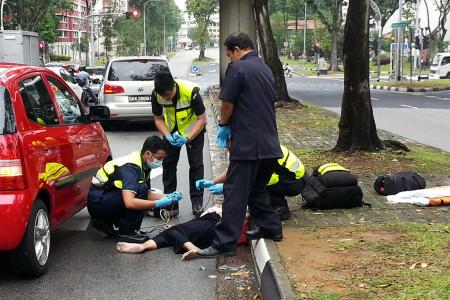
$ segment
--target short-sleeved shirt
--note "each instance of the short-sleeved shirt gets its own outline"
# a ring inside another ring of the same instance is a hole
[[[138,166],[133,164],[127,163],[117,168],[115,174],[116,178],[122,180],[122,191],[130,191],[137,194],[141,190],[141,186],[144,185],[149,190],[151,189],[151,185],[149,177],[150,170],[147,166],[143,165],[146,181],[145,179],[145,183],[139,183],[141,176],[141,172]],[[107,189],[101,187],[97,187],[90,190],[90,198],[100,198]],[[116,187],[112,187],[113,189]]]
[[[195,115],[198,116],[204,114],[206,109],[205,108],[201,95],[199,93],[199,88],[194,88],[193,92],[192,93],[191,104],[191,108]],[[162,116],[163,114],[163,108],[157,101],[157,96],[155,91],[153,90],[151,97],[152,111],[155,116]],[[180,97],[179,88],[177,83],[176,85],[176,93],[172,101],[174,105],[176,107],[176,103]],[[173,133],[178,130],[177,125],[175,125],[175,126],[171,133]]]
[[[219,98],[220,100],[230,102],[235,106],[231,118],[230,123],[232,131],[232,143],[230,151],[230,160],[256,160],[282,157],[276,124],[275,109],[275,88],[274,79],[271,71],[262,61],[255,51],[251,51],[244,56],[238,61],[229,64],[227,69]]]

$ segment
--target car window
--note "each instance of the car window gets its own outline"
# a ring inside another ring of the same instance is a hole
[[[111,64],[108,75],[108,81],[141,81],[154,80],[154,76],[156,72],[162,70],[169,71],[169,68],[167,62],[163,60],[155,60],[138,59],[134,60],[113,61]]]
[[[48,77],[48,80],[56,99],[62,115],[63,116],[64,124],[73,124],[86,123],[88,119],[83,112],[77,100],[69,91],[64,85],[55,78],[51,77]]]
[[[14,114],[12,105],[10,95],[8,91],[5,86],[0,86],[0,135],[13,133],[16,132],[16,126]]]
[[[445,65],[449,63],[450,63],[450,56],[446,56],[448,57],[444,57],[442,60],[441,65]]]
[[[26,79],[21,82],[19,88],[21,95],[26,111],[27,117],[31,120],[42,125],[47,126],[55,125],[59,124],[56,109],[53,104],[51,97],[47,89],[41,76],[35,76],[35,77]]]
[[[75,83],[75,81],[67,70],[63,69],[60,69],[60,75],[63,79],[65,81],[69,83]]]

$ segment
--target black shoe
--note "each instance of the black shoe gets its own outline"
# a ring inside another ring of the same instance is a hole
[[[203,207],[201,206],[203,205],[197,204],[193,204],[192,208],[193,212],[193,214],[197,217],[199,217],[204,211]]]
[[[117,233],[116,235],[118,242],[141,243],[140,244],[145,242],[149,240],[149,239],[148,235],[144,234],[141,233],[137,231],[132,231],[134,232],[124,233]]]
[[[251,230],[246,232],[247,237],[251,240],[253,240],[262,238],[266,239],[270,239],[274,241],[280,241],[284,238],[283,237],[282,233],[274,235],[272,235],[266,234],[259,229],[255,229],[257,230]]]
[[[284,221],[289,219],[290,217],[290,212],[288,207],[277,207],[276,206],[275,211],[278,215],[281,221]]]
[[[113,228],[113,223],[105,220],[95,219],[94,219],[92,223],[92,226],[97,230],[103,232],[106,236],[110,237],[114,235],[115,233],[114,226]]]
[[[197,258],[202,258],[206,259],[215,258],[223,256],[235,256],[237,252],[233,251],[225,252],[224,251],[220,251],[216,249],[212,246],[209,247],[198,251],[196,255]]]

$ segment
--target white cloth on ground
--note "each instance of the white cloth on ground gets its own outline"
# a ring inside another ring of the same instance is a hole
[[[386,196],[388,203],[407,203],[416,205],[421,206],[429,206],[429,198],[433,198],[440,197],[450,196],[450,186],[443,186],[441,187],[436,187],[432,188],[401,192],[394,195]]]

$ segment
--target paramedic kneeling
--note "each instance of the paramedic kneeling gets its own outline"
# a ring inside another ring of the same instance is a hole
[[[168,206],[181,200],[183,196],[178,191],[167,195],[152,192],[150,184],[150,171],[161,166],[162,161],[166,154],[166,146],[162,139],[157,136],[151,136],[145,140],[141,151],[136,151],[108,162],[101,168],[93,178],[88,197],[88,210],[93,219],[93,227],[109,236],[116,236],[119,241],[142,243],[148,240],[148,236],[141,234],[139,230],[146,210],[156,208]],[[117,233],[113,226],[118,227]]]

